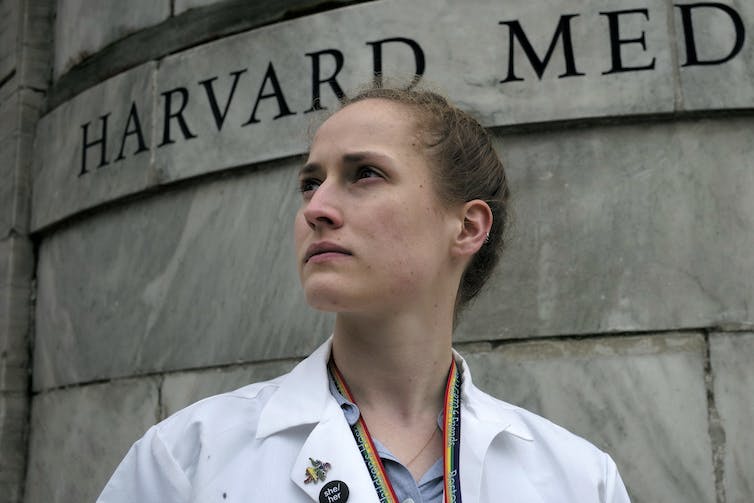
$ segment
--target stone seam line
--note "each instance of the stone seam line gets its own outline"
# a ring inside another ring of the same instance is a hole
[[[726,503],[724,480],[724,467],[726,444],[726,435],[716,406],[714,386],[714,370],[711,363],[710,334],[710,330],[706,330],[704,336],[705,347],[704,364],[704,379],[706,390],[709,434],[712,450],[712,464],[714,471],[715,492],[716,496],[716,503]]]
[[[576,342],[603,339],[614,340],[620,338],[643,336],[680,335],[697,335],[710,333],[723,334],[742,332],[749,332],[753,329],[749,326],[721,328],[717,326],[674,329],[618,332],[603,332],[579,334],[571,334],[525,337],[504,340],[494,339],[483,339],[461,342],[454,344],[454,348],[462,352],[468,349],[472,350],[480,346],[488,348],[492,351],[504,346],[513,346],[519,344],[547,342]],[[50,392],[73,389],[99,384],[112,383],[127,380],[146,378],[157,378],[161,380],[165,377],[184,374],[188,372],[198,372],[235,369],[257,364],[276,363],[295,363],[299,362],[308,355],[303,355],[296,357],[274,358],[262,360],[254,360],[163,371],[147,372],[118,377],[97,379],[47,388],[33,392],[31,396],[36,396]],[[706,362],[709,362],[709,349],[707,348]]]

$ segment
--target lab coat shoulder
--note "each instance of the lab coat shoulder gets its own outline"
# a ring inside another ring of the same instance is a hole
[[[230,500],[267,501],[272,487],[277,501],[318,501],[319,487],[304,481],[311,456],[332,463],[332,479],[347,481],[353,494],[370,494],[374,499],[373,486],[340,408],[329,392],[326,364],[331,346],[327,342],[285,376],[200,401],[178,412],[150,429],[131,449],[115,472],[97,502],[102,503],[186,503]],[[461,485],[465,501],[496,502],[502,493],[521,503],[573,502],[584,503],[628,503],[628,498],[612,459],[590,443],[537,415],[487,395],[473,385],[469,369],[459,355],[463,370],[461,429]]]
[[[469,393],[474,416],[485,422],[497,422],[502,425],[503,433],[496,436],[492,442],[486,456],[482,484],[491,492],[496,488],[519,486],[521,501],[544,502],[553,501],[615,503],[628,503],[629,499],[615,464],[609,455],[581,437],[532,412],[497,399],[472,386]]]
[[[195,500],[202,482],[210,480],[232,459],[257,442],[257,429],[262,410],[287,376],[282,376],[273,380],[249,385],[233,391],[203,399],[179,411],[152,427],[131,448],[112,476],[99,498],[97,503],[153,502],[157,503],[186,502]]]

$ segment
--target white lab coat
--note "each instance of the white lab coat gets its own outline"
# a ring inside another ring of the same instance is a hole
[[[326,366],[331,348],[329,340],[289,373],[271,381],[250,385],[229,393],[211,397],[191,405],[151,428],[129,451],[98,499],[98,503],[143,503],[266,502],[303,503],[318,502],[323,483],[304,483],[311,458],[331,464],[326,481],[340,480],[348,486],[350,503],[378,503],[376,492],[343,413],[329,390]],[[460,465],[463,503],[489,502],[532,503],[622,503],[630,501],[611,457],[584,440],[534,414],[491,397],[474,386],[466,362],[457,354],[463,372]]]

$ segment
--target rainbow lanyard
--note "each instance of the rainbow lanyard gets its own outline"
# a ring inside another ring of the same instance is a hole
[[[444,441],[443,456],[444,478],[444,503],[461,503],[459,459],[461,423],[460,407],[461,385],[461,377],[453,358],[449,372],[445,392],[443,414],[443,427]],[[400,503],[389,480],[362,415],[360,415],[358,421],[351,428],[358,447],[363,457],[381,503]],[[328,369],[339,392],[352,403],[356,403],[342,376],[331,358],[328,364]]]

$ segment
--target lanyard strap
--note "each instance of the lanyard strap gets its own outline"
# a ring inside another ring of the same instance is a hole
[[[443,430],[444,442],[443,453],[444,483],[444,503],[461,503],[459,459],[461,423],[460,407],[461,385],[461,377],[453,358],[449,371],[444,398],[443,417]],[[357,445],[366,465],[378,496],[381,503],[400,503],[387,475],[362,415],[360,413],[358,421],[351,428]],[[339,392],[352,403],[356,403],[332,358],[328,363],[328,369]]]

